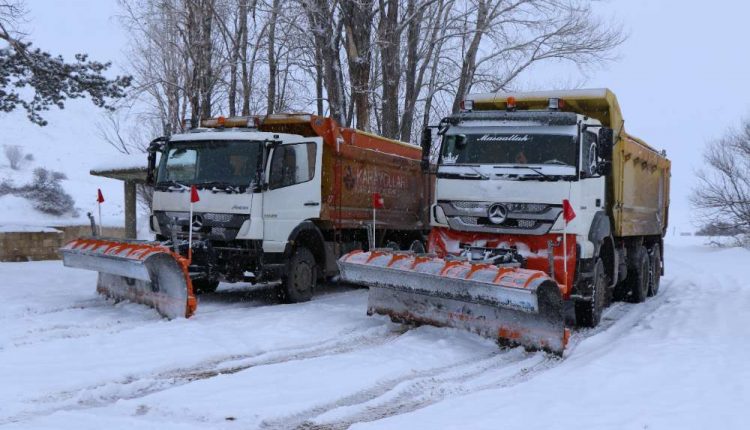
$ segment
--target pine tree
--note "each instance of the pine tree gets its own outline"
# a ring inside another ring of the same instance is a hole
[[[10,112],[19,107],[25,108],[29,120],[43,127],[47,122],[40,114],[54,106],[63,109],[65,100],[88,97],[96,106],[113,111],[112,105],[107,101],[120,99],[125,96],[125,89],[130,86],[132,78],[128,76],[118,76],[111,80],[102,75],[110,66],[109,62],[104,63],[89,60],[87,54],[77,54],[74,62],[65,62],[62,56],[55,56],[38,48],[32,48],[32,44],[13,36],[4,24],[12,20],[13,9],[2,7],[0,11],[0,40],[5,41],[8,45],[0,48],[0,112]]]

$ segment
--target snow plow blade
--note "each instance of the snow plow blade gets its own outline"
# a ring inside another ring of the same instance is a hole
[[[189,318],[195,311],[197,305],[188,271],[188,261],[161,244],[148,242],[87,239],[74,239],[62,247],[60,251],[64,266],[98,271],[97,292],[117,301],[126,300],[151,306],[163,316],[170,319],[182,317]]]
[[[348,282],[369,286],[368,315],[376,314],[387,315],[395,322],[423,324],[461,328],[498,341],[502,345],[521,346],[533,350],[544,350],[561,356],[570,334],[564,325],[561,291],[557,283],[541,271],[469,262],[465,260],[447,260],[433,256],[421,256],[410,252],[376,251],[369,252],[354,251],[342,257],[338,262],[342,279]]]

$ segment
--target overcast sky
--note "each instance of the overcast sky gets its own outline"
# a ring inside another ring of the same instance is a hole
[[[629,40],[618,50],[620,59],[601,68],[587,71],[585,82],[576,72],[554,65],[539,68],[526,85],[535,86],[535,82],[549,82],[563,70],[569,82],[584,82],[583,87],[608,87],[617,94],[626,121],[625,126],[630,133],[642,138],[656,148],[665,149],[673,162],[671,224],[679,230],[692,230],[690,209],[687,198],[693,185],[694,171],[701,166],[701,156],[705,143],[722,135],[729,127],[736,126],[742,118],[750,117],[750,54],[747,25],[750,14],[750,2],[743,0],[714,0],[709,2],[694,0],[608,0],[597,5],[597,9],[605,18],[621,22],[629,34]],[[27,22],[24,26],[35,45],[68,58],[78,52],[88,52],[93,59],[114,61],[116,67],[124,62],[127,36],[117,21],[118,6],[116,0],[29,0]],[[100,115],[95,109],[86,105],[74,111],[89,110],[92,115]]]

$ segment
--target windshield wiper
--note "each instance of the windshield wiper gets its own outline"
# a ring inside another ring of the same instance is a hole
[[[502,168],[523,169],[527,169],[532,171],[536,173],[546,180],[551,181],[560,180],[558,179],[554,179],[551,177],[545,174],[540,170],[537,168],[525,165],[511,165],[507,166],[495,166],[495,168]]]
[[[245,187],[232,185],[225,182],[217,181],[210,181],[212,182],[207,182],[195,184],[197,186],[201,187],[205,189],[210,188],[212,192],[216,192],[220,191],[228,193],[241,193]]]
[[[487,175],[483,174],[479,169],[474,166],[468,165],[464,165],[462,166],[467,167],[474,171],[474,174],[462,172],[438,172],[437,176],[440,178],[451,179],[464,179],[483,180],[487,180],[491,178]]]
[[[190,188],[186,185],[173,180],[168,180],[170,181],[165,181],[157,183],[157,188],[162,189],[168,191],[176,191],[189,190]]]

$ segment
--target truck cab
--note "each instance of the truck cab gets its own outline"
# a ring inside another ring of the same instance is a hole
[[[190,271],[196,287],[203,292],[215,289],[219,282],[273,280],[279,278],[288,244],[294,230],[306,221],[320,218],[321,192],[322,138],[260,131],[252,127],[205,127],[174,135],[153,145],[150,152],[160,155],[158,165],[153,161],[153,182],[154,188],[150,226],[159,241],[184,242],[192,229],[195,259]],[[191,186],[197,188],[200,200],[193,204],[193,217],[189,220],[190,200],[186,195]],[[311,272],[308,277],[318,275]]]
[[[156,139],[150,146],[148,177],[154,189],[150,225],[159,242],[177,244],[179,254],[188,255],[188,238],[192,236],[190,276],[198,292],[213,291],[220,282],[282,282],[281,296],[288,301],[304,301],[310,299],[317,280],[338,274],[336,259],[343,253],[364,247],[373,228],[370,193],[382,192],[389,203],[377,218],[377,246],[396,243],[400,246],[423,238],[427,223],[421,194],[424,187],[419,172],[419,148],[357,130],[340,127],[330,118],[304,114],[275,114],[262,117],[209,118],[196,128],[186,132]],[[191,205],[188,190],[196,187],[199,200]],[[409,199],[398,198],[409,194]]]
[[[447,119],[441,129],[436,175],[436,189],[432,225],[462,232],[541,236],[564,233],[575,235],[581,258],[592,258],[595,248],[589,239],[589,231],[596,214],[603,211],[606,200],[606,173],[611,158],[603,155],[607,150],[611,151],[611,141],[599,143],[602,126],[598,120],[574,113],[557,111],[503,112],[474,112],[467,110]],[[576,215],[567,225],[561,216],[564,199],[571,203]]]

